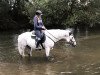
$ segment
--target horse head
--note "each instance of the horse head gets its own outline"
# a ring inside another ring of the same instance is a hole
[[[65,36],[65,40],[66,40],[68,44],[72,45],[74,48],[76,45],[76,41],[73,34],[73,30],[72,29],[68,29],[66,30],[67,32]]]

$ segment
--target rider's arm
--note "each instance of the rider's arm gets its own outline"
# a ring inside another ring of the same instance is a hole
[[[38,20],[37,17],[34,17],[34,27],[37,29],[41,29],[42,30],[43,29],[41,25],[40,27],[38,24]]]

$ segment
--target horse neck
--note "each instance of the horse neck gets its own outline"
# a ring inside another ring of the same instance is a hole
[[[62,39],[64,39],[64,37],[65,31],[63,30],[48,30],[47,35],[51,37],[53,41],[54,40],[56,42]]]

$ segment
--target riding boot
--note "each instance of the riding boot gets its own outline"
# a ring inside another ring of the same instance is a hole
[[[42,49],[45,49],[42,43],[40,43],[42,47]]]
[[[42,50],[39,48],[38,47],[40,43],[40,40],[38,40],[36,46],[36,50]]]

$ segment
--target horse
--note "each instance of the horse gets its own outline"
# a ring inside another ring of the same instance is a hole
[[[76,46],[76,42],[73,34],[71,29],[62,30],[60,29],[52,29],[48,30],[44,30],[45,36],[46,38],[43,44],[45,51],[46,56],[47,58],[50,57],[50,50],[53,49],[55,43],[62,39],[64,39],[66,42],[67,43],[71,44],[72,46]],[[32,35],[35,36],[34,31],[30,31],[32,32],[25,32],[19,35],[18,38],[18,49],[19,53],[23,58],[25,55],[25,49],[28,45],[29,48],[30,46],[29,55],[32,56],[32,51],[35,50],[36,46],[35,42],[36,44],[35,38],[32,38]]]

